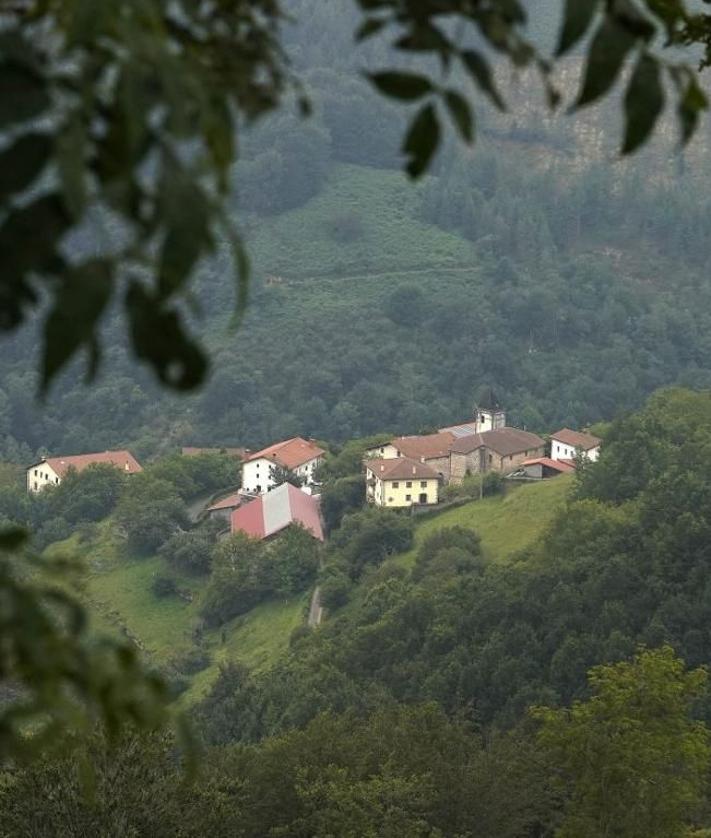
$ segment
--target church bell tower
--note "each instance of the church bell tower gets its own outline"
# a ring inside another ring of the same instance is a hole
[[[506,427],[506,414],[504,410],[501,406],[493,390],[490,387],[474,407],[474,423],[477,433]]]

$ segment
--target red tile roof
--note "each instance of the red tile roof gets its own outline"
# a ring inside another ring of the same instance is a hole
[[[586,451],[596,448],[601,445],[602,439],[588,433],[573,430],[564,428],[559,431],[551,435],[551,439],[561,442],[574,448],[579,448]]]
[[[142,471],[142,467],[128,450],[118,450],[87,454],[62,456],[47,458],[41,462],[46,462],[55,472],[59,477],[63,477],[70,468],[80,472],[87,467],[94,464],[110,464],[126,473],[132,474]]]
[[[570,461],[564,460],[556,460],[546,457],[540,457],[526,460],[521,464],[524,466],[540,465],[565,473],[575,471],[575,466]]]
[[[238,493],[233,493],[211,505],[207,510],[208,512],[235,508],[241,505],[242,499],[241,495]]]
[[[284,483],[271,491],[236,509],[231,516],[231,533],[240,531],[260,540],[274,535],[293,523],[299,523],[319,541],[325,541],[319,506],[319,501],[314,497],[288,483]]]
[[[434,434],[415,436],[408,436],[395,438],[391,443],[404,457],[420,460],[447,457],[450,451],[451,445],[455,437],[451,432],[440,432]]]
[[[407,457],[399,457],[395,458],[367,460],[364,465],[377,477],[382,480],[432,479],[439,479],[439,473],[429,465]]]
[[[296,437],[272,445],[250,455],[246,461],[250,462],[259,459],[266,459],[276,463],[286,469],[294,469],[326,453],[313,442],[300,437]]]

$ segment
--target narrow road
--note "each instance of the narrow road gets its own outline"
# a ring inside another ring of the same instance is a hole
[[[311,628],[319,626],[322,620],[323,610],[320,599],[320,589],[317,585],[313,592],[311,600],[308,618],[308,626]]]

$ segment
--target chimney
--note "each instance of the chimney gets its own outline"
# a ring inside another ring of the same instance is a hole
[[[380,469],[381,472],[385,471],[384,470],[384,464],[381,464]]]
[[[416,475],[416,466],[414,466],[413,465],[412,470],[413,475]]]

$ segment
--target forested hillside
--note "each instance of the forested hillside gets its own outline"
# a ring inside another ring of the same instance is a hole
[[[107,363],[98,383],[85,389],[80,366],[68,371],[41,406],[36,403],[37,336],[29,330],[4,341],[0,361],[0,457],[22,463],[44,448],[56,453],[129,445],[144,458],[180,444],[257,444],[298,433],[337,441],[381,430],[407,432],[468,417],[477,389],[494,385],[516,422],[538,431],[562,424],[582,425],[638,406],[653,389],[670,383],[709,385],[709,290],[705,270],[705,243],[709,235],[707,134],[702,133],[682,158],[669,130],[635,160],[610,164],[617,136],[614,101],[591,116],[551,118],[534,104],[540,95],[529,77],[501,82],[525,105],[512,116],[482,112],[473,152],[450,140],[429,176],[415,188],[401,174],[398,146],[405,114],[373,93],[355,70],[366,60],[388,63],[388,55],[377,41],[358,51],[349,49],[352,21],[339,2],[324,8],[304,1],[298,4],[300,25],[289,30],[288,47],[313,96],[314,116],[305,122],[287,110],[254,128],[234,176],[235,212],[248,241],[253,263],[250,307],[238,331],[229,331],[233,286],[226,258],[204,266],[199,299],[203,312],[195,326],[213,351],[213,373],[205,390],[185,399],[165,395],[122,348],[118,329],[109,328]],[[109,219],[95,235],[106,244],[117,234]],[[556,27],[553,15],[549,30],[537,33],[544,41]]]
[[[171,662],[173,688],[192,686],[183,696],[204,746],[199,777],[185,791],[170,738],[130,735],[109,746],[100,736],[64,742],[63,752],[0,774],[0,835],[107,834],[214,835],[482,836],[486,838],[604,835],[703,837],[708,824],[709,708],[706,667],[711,663],[708,619],[711,468],[711,397],[708,391],[667,390],[656,393],[640,411],[611,423],[599,463],[586,464],[578,474],[523,486],[416,520],[389,510],[354,509],[336,518],[317,573],[329,614],[320,628],[306,628],[282,601],[287,585],[298,591],[314,579],[315,567],[298,538],[266,548],[235,535],[210,551],[210,527],[153,519],[162,506],[181,519],[183,498],[219,478],[216,459],[171,457],[135,477],[130,492],[116,491],[122,477],[107,469],[88,470],[50,495],[56,511],[97,519],[114,508],[99,524],[78,526],[72,548],[85,546],[92,565],[86,586],[92,598],[100,591],[151,640],[150,657]],[[267,665],[249,644],[254,603],[262,596],[273,608],[260,632],[273,640]],[[190,625],[199,608],[209,628],[199,640],[179,631],[179,616]],[[325,492],[349,477],[335,477],[349,459],[345,455],[333,461]],[[194,594],[193,604],[180,603],[165,579]],[[79,765],[92,763],[92,796],[87,797]],[[99,495],[106,500],[101,509],[88,503]],[[158,561],[148,554],[162,538]]]

